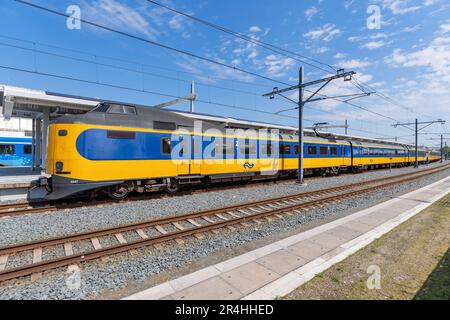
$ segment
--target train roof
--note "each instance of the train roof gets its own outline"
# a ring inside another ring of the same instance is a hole
[[[282,136],[296,136],[298,133],[298,128],[291,126],[287,126],[276,124],[248,120],[239,118],[218,116],[207,114],[186,112],[168,109],[167,110],[192,119],[207,121],[215,123],[221,123],[231,127],[241,128],[266,129],[274,129],[279,130]],[[388,145],[394,147],[414,147],[411,145],[364,137],[326,132],[318,132],[321,137],[318,137],[314,130],[307,129],[303,131],[308,140],[315,138],[318,140],[327,140],[346,141],[350,140],[354,143],[356,141],[365,146],[375,146],[379,147]]]
[[[92,109],[101,102],[105,102],[106,100],[97,98],[77,96],[24,88],[10,86],[4,85],[0,85],[0,107],[5,117],[8,118],[13,115],[21,117],[34,117],[37,113],[42,112],[46,108],[53,114],[64,114],[81,115]],[[278,129],[282,135],[296,135],[298,130],[297,127],[255,121],[230,117],[226,117],[207,114],[185,112],[181,111],[168,109],[162,110],[153,108],[153,106],[149,106],[125,103],[121,102],[108,101],[108,103],[114,103],[133,106],[140,108],[150,109],[162,111],[160,114],[167,110],[180,120],[190,122],[189,120],[202,120],[211,124],[212,126],[223,127],[224,124],[230,127],[243,128],[257,128]],[[395,146],[406,146],[401,143],[357,136],[333,133],[321,132],[321,136],[326,135],[328,139],[358,141],[364,143],[371,143]],[[305,135],[309,138],[316,135],[313,130],[305,130]],[[5,101],[9,101],[13,103],[5,104]],[[411,144],[407,147],[413,147]]]

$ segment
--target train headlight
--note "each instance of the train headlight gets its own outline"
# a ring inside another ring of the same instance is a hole
[[[63,170],[63,166],[64,166],[63,162],[56,162],[56,171],[57,173],[61,173]]]

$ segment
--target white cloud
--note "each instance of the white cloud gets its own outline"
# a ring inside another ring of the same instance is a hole
[[[348,54],[340,53],[336,53],[338,54],[334,55],[334,58],[337,59],[344,59],[347,55]]]
[[[265,59],[264,63],[267,69],[267,73],[271,76],[276,77],[280,77],[285,76],[290,69],[295,66],[295,60],[294,60],[290,58],[283,58],[279,56],[275,55],[270,55],[265,58]]]
[[[345,8],[347,9],[352,6],[352,5],[354,2],[354,0],[346,0],[344,4]]]
[[[437,3],[439,0],[425,0],[425,1],[424,5],[426,6],[430,6]]]
[[[363,40],[367,38],[366,37],[360,36],[352,36],[346,39],[351,42],[358,42]]]
[[[160,32],[151,26],[143,14],[140,12],[130,7],[115,0],[97,0],[89,3],[85,1],[81,3],[83,15],[91,19],[96,19],[93,21],[108,21],[108,24],[115,27],[124,28],[140,33],[154,40],[159,33]]]
[[[307,37],[313,40],[322,40],[328,42],[332,40],[341,34],[341,30],[337,28],[334,24],[325,24],[324,26],[308,32],[309,33],[304,34],[304,37]]]
[[[314,49],[315,53],[320,54],[321,54],[325,53],[329,51],[329,48],[325,47],[319,47],[321,48],[317,48],[315,51]]]
[[[416,25],[411,27],[406,27],[402,29],[402,31],[407,33],[414,32],[420,30],[422,26],[420,25]]]
[[[338,66],[339,66],[345,69],[363,69],[370,65],[370,62],[366,61],[367,60],[352,59],[350,60],[342,61],[338,62]]]
[[[450,54],[450,36],[438,37],[434,39],[425,47],[407,52],[401,49],[395,49],[390,55],[385,58],[385,62],[392,67],[410,69],[409,73],[414,70],[418,75],[415,79],[402,80],[395,90],[395,94],[399,96],[399,100],[405,105],[411,106],[416,111],[435,117],[448,118],[448,101],[450,101],[450,92],[448,89],[450,86]]]
[[[163,35],[167,35],[171,30],[185,39],[190,38],[189,28],[188,27],[192,25],[191,21],[184,17],[161,8],[157,7],[141,5],[136,0],[132,1],[108,0],[79,0],[83,16],[90,20],[97,21],[106,21],[106,25],[125,31],[129,31],[143,35],[152,40],[154,40]],[[192,15],[192,12],[186,12]]]
[[[372,50],[380,48],[386,45],[387,44],[383,41],[372,41],[367,43],[362,46],[364,48],[368,48],[366,49]]]
[[[394,15],[402,15],[420,10],[421,6],[418,5],[414,6],[408,6],[409,1],[407,0],[383,0],[383,4],[385,8],[389,8]]]
[[[440,25],[440,32],[444,34],[450,32],[450,20],[444,24]]]
[[[305,15],[308,21],[310,21],[314,15],[315,15],[320,11],[314,6],[310,8],[305,11]]]
[[[252,26],[249,28],[249,32],[254,33],[260,32],[262,31],[260,27],[256,26]]]
[[[388,38],[388,35],[384,33],[376,33],[378,34],[371,35],[370,38],[373,39],[377,39]]]

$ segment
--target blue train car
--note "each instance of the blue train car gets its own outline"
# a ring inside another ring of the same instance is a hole
[[[4,137],[0,136],[0,166],[32,166],[32,139],[28,137]]]

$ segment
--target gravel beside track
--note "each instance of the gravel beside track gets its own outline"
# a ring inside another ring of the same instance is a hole
[[[32,283],[28,278],[10,281],[0,284],[0,299],[85,299],[94,297],[103,290],[121,288],[131,281],[144,279],[150,276],[184,265],[225,249],[231,248],[270,236],[285,234],[296,229],[300,226],[304,227],[323,222],[327,219],[340,217],[384,201],[390,197],[416,189],[450,175],[450,169],[435,175],[361,197],[310,211],[302,215],[296,215],[283,219],[276,219],[272,222],[259,225],[254,223],[248,228],[239,227],[237,231],[221,230],[219,234],[206,233],[206,239],[201,240],[191,237],[181,247],[173,241],[159,249],[152,247],[141,249],[137,253],[125,253],[107,258],[107,262],[100,260],[81,265],[81,289],[71,289],[65,284],[69,274],[65,273],[66,269],[54,270],[44,273],[44,277]],[[0,231],[4,236],[0,241],[0,246],[20,242],[90,230],[157,218],[162,216],[179,214],[221,207],[306,191],[327,188],[341,184],[357,183],[358,181],[383,177],[392,174],[397,174],[417,170],[412,168],[398,169],[367,172],[363,174],[320,179],[316,179],[305,188],[297,185],[293,182],[203,193],[186,196],[110,205],[102,208],[73,209],[68,212],[57,212],[0,219]],[[111,237],[110,242],[117,241]],[[83,247],[89,243],[83,242]]]

